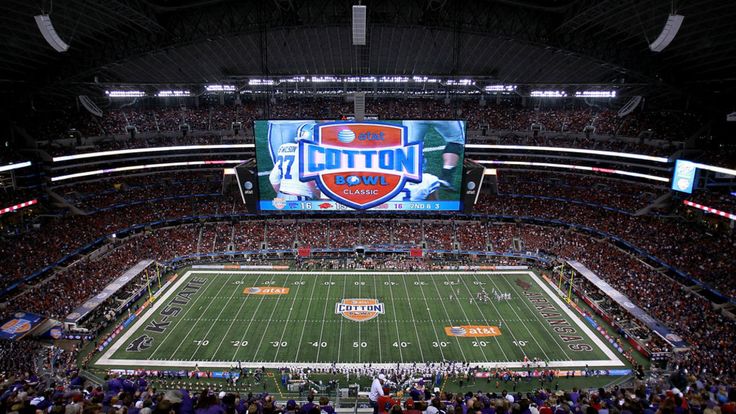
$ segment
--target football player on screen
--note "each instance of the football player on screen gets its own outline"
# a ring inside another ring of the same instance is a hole
[[[280,198],[286,201],[300,200],[301,201],[320,199],[320,192],[315,181],[303,182],[299,180],[299,150],[298,141],[304,139],[311,139],[314,123],[306,123],[302,122],[295,130],[295,138],[290,142],[286,142],[280,145],[275,153],[274,160],[274,166],[269,175],[269,180],[274,190],[277,194],[276,198]]]
[[[439,178],[439,184],[449,189],[456,190],[453,185],[454,180],[460,158],[464,150],[465,138],[464,123],[460,121],[428,120],[410,120],[401,122],[407,127],[408,143],[423,142],[429,130],[433,129],[442,137],[445,142],[445,146],[442,154],[443,166]]]
[[[280,120],[276,121],[268,121],[268,126],[267,139],[272,161],[275,163],[277,159],[277,152],[281,145],[288,143],[294,143],[298,135],[298,130],[308,123],[313,125],[316,121],[312,120],[300,120],[296,121],[292,120]]]

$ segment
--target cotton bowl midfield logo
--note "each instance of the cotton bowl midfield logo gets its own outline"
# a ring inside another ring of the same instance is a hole
[[[335,313],[337,314],[341,314],[346,318],[358,322],[366,321],[375,318],[380,314],[384,314],[384,304],[375,299],[343,299],[342,302],[336,304]]]
[[[322,192],[335,201],[355,209],[368,209],[390,200],[402,191],[406,182],[420,182],[422,176],[423,146],[421,142],[408,144],[405,126],[377,122],[334,122],[315,125],[314,140],[299,140],[299,179],[303,182],[315,180]]]

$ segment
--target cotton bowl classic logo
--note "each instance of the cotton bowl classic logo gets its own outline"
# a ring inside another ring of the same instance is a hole
[[[341,314],[346,318],[358,322],[366,321],[375,318],[380,314],[384,314],[384,304],[375,299],[343,299],[341,302],[336,304],[335,313],[337,314]]]
[[[305,140],[299,141],[300,170],[299,177],[302,182],[315,180],[321,191],[335,201],[355,209],[368,209],[390,200],[402,191],[406,182],[420,182],[422,175],[422,142],[408,144],[405,126],[376,122],[353,123],[349,122],[334,122],[315,125],[314,141]]]

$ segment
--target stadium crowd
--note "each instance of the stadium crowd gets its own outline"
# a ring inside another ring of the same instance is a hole
[[[734,257],[728,253],[728,246],[733,246],[736,241],[730,233],[708,233],[699,228],[696,224],[685,221],[678,217],[668,218],[647,215],[637,216],[608,210],[604,210],[591,206],[551,201],[542,199],[483,195],[475,208],[487,214],[537,217],[553,220],[558,220],[599,230],[627,241],[643,249],[651,254],[713,286],[726,296],[736,297],[736,286],[731,278],[726,277],[736,264]]]
[[[651,138],[680,141],[688,137],[695,129],[698,119],[690,113],[637,111],[620,119],[615,110],[588,105],[574,100],[561,103],[538,102],[526,107],[516,100],[482,104],[475,100],[458,100],[448,103],[438,99],[409,99],[377,98],[366,100],[366,113],[385,119],[467,119],[469,130],[506,131],[529,131],[533,124],[548,132],[583,132],[586,126],[592,126],[598,135],[637,137],[644,132]],[[75,129],[87,137],[127,133],[126,126],[134,126],[140,132],[179,132],[181,125],[188,125],[192,131],[223,131],[231,129],[233,121],[249,127],[255,119],[338,119],[353,113],[353,104],[340,98],[323,98],[305,99],[291,98],[279,100],[277,105],[266,105],[260,101],[246,101],[239,105],[223,105],[205,108],[189,107],[129,107],[105,111],[103,118],[97,118],[88,113],[72,110],[33,114],[26,124],[30,134],[40,140],[54,139],[66,136],[68,130]]]
[[[601,178],[603,177],[578,174],[552,174],[536,171],[512,170],[500,170],[498,182],[499,194],[517,194],[558,198],[596,204],[621,210],[632,213],[651,204],[657,197],[667,192],[665,187],[634,183],[627,181]]]
[[[158,229],[112,242],[111,250],[93,259],[84,258],[37,285],[10,299],[6,305],[6,312],[22,309],[61,319],[88,297],[92,295],[143,257],[166,262],[175,257],[228,250],[230,244],[235,250],[260,249],[260,244],[265,241],[269,248],[293,248],[295,227],[306,231],[299,239],[328,241],[327,245],[314,247],[355,247],[355,240],[346,236],[357,229],[360,244],[368,246],[373,239],[380,246],[406,246],[407,240],[422,240],[422,234],[431,236],[428,248],[443,248],[457,241],[463,249],[473,247],[483,250],[489,245],[498,253],[529,252],[578,260],[638,303],[653,316],[669,323],[672,329],[693,345],[683,364],[696,373],[706,372],[727,377],[736,376],[729,349],[736,339],[736,323],[722,316],[708,301],[666,277],[654,269],[605,241],[599,241],[589,236],[559,227],[543,227],[531,225],[455,221],[441,224],[434,229],[436,223],[432,220],[410,222],[397,220],[329,220],[326,231],[313,220],[276,222],[259,220],[250,222],[201,224]],[[364,264],[366,268],[400,270],[432,269],[445,263],[446,257],[442,256],[408,260],[403,253],[378,262],[370,261]],[[330,242],[353,240],[350,246],[333,246]],[[314,267],[315,263],[305,260],[301,265]],[[412,236],[398,236],[410,231]],[[370,234],[375,229],[380,236]]]
[[[363,374],[372,375],[380,390],[377,394],[375,412],[383,414],[483,414],[487,413],[510,414],[624,414],[733,414],[736,410],[736,389],[720,382],[704,382],[682,370],[668,382],[636,383],[628,387],[610,387],[594,389],[557,389],[554,372],[540,371],[533,380],[539,380],[541,386],[533,392],[524,393],[515,391],[517,384],[525,379],[503,369],[488,373],[487,382],[475,377],[473,367],[461,367],[460,384],[464,381],[478,390],[458,393],[432,388],[436,381],[435,376],[391,370],[366,369]],[[1,390],[0,409],[9,413],[47,412],[54,414],[106,413],[111,414],[137,413],[144,414],[332,414],[342,411],[328,397],[309,390],[306,400],[299,404],[294,400],[284,401],[269,393],[235,392],[205,385],[195,388],[185,387],[155,388],[158,376],[111,374],[102,385],[87,385],[83,376],[71,371],[66,379],[43,384],[34,374],[6,378]],[[304,374],[283,370],[282,377],[299,377]],[[256,369],[253,377],[260,382],[262,371]],[[252,376],[248,371],[243,376]]]
[[[542,217],[594,228],[621,238],[710,284],[727,296],[736,297],[736,283],[727,276],[736,263],[725,247],[734,245],[733,237],[726,233],[709,233],[682,219],[630,214],[644,206],[658,194],[656,187],[637,186],[638,190],[627,189],[627,184],[613,180],[594,182],[590,178],[564,174],[551,178],[540,173],[500,170],[500,191],[509,193],[497,196],[484,195],[476,207],[482,213],[501,215]],[[94,214],[80,215],[67,214],[40,220],[40,229],[35,229],[27,222],[28,230],[16,236],[0,238],[2,276],[0,286],[6,285],[49,265],[98,238],[140,224],[189,216],[240,213],[246,212],[237,198],[219,196],[215,172],[201,171],[174,174],[163,179],[157,175],[134,178],[120,182],[114,179],[75,186],[66,191],[60,190],[70,202]],[[419,245],[424,241],[429,248],[446,249],[460,238],[473,249],[485,247],[487,236],[471,239],[428,225],[418,229],[411,223],[389,222],[388,227],[379,220],[361,220],[358,233],[363,235],[358,241],[368,246],[386,244]],[[296,233],[285,224],[273,222],[267,237],[260,237],[272,248],[293,248],[295,242],[316,247],[321,240],[329,247],[352,247],[356,243],[354,223],[336,225],[325,232],[318,226],[303,225],[304,231]],[[39,246],[44,246],[45,255],[31,254]],[[544,199],[536,196],[561,198],[575,203]],[[599,206],[614,207],[624,211],[602,210]],[[594,185],[595,191],[589,191],[590,185]],[[500,237],[492,237],[499,244]]]
[[[221,173],[205,170],[109,179],[52,189],[85,214],[60,213],[28,222],[13,235],[0,238],[0,289],[71,254],[101,236],[112,249],[94,258],[76,254],[65,269],[23,288],[7,300],[0,314],[5,315],[20,309],[60,319],[143,257],[165,262],[175,257],[230,250],[288,249],[298,246],[341,248],[366,247],[416,247],[425,243],[428,249],[492,250],[496,252],[536,252],[580,261],[692,344],[690,352],[675,355],[675,360],[698,378],[736,379],[732,348],[736,340],[736,324],[712,307],[711,303],[608,242],[562,228],[459,220],[338,219],[322,220],[266,220],[188,225],[154,229],[119,240],[111,235],[132,226],[190,216],[244,213],[240,200],[220,195]],[[482,196],[477,208],[485,214],[547,218],[596,229],[625,240],[704,281],[728,297],[736,298],[736,281],[730,276],[735,266],[733,233],[709,233],[680,218],[633,215],[664,192],[661,187],[573,174],[558,174],[500,169],[499,196]],[[638,112],[619,120],[614,111],[575,106],[531,109],[507,104],[484,105],[464,100],[449,105],[437,100],[368,100],[366,112],[390,119],[468,119],[469,142],[534,145],[552,145],[670,155],[676,146],[657,147],[645,142],[607,139],[612,136],[647,136],[677,141],[692,134],[696,119],[688,114]],[[70,110],[62,116],[37,115],[28,125],[29,132],[40,139],[59,137],[74,127],[86,137],[124,133],[129,123],[142,132],[177,132],[183,122],[196,131],[208,131],[208,135],[160,136],[134,140],[107,139],[75,149],[48,147],[52,155],[147,146],[246,142],[243,134],[234,138],[226,132],[234,121],[248,127],[257,118],[337,118],[352,111],[352,105],[338,99],[282,100],[265,114],[261,104],[249,101],[240,106],[199,109],[127,109],[107,111],[101,120]],[[103,408],[107,411],[158,411],[166,406],[166,395],[141,389],[132,393],[122,385],[104,391],[92,389],[89,394],[78,394],[67,387],[60,395],[35,387],[34,375],[61,355],[71,366],[77,351],[48,351],[23,342],[18,345],[1,344],[2,370],[22,376],[7,387],[0,403],[7,411],[30,412],[41,395],[49,411],[76,414]],[[686,397],[701,409],[666,402],[676,399],[660,392],[658,401],[622,397],[630,412],[710,414],[707,409],[726,408],[723,389],[702,387],[693,381],[697,394]],[[423,259],[407,259],[404,254],[370,259],[361,264],[366,268],[400,270],[433,269],[446,257],[429,254]],[[208,391],[205,397],[193,395],[196,414],[213,414],[208,408],[251,413],[251,405],[261,414],[267,401],[253,396],[245,406],[230,404],[231,394],[213,398]],[[734,196],[699,191],[692,200],[734,213]],[[526,414],[526,407],[481,402],[480,413]],[[0,201],[5,204],[37,197],[39,190],[0,191]],[[309,268],[346,266],[346,261],[299,260],[298,266]],[[416,405],[428,412],[462,406],[464,414],[477,403],[437,404]],[[556,414],[585,411],[577,400],[571,405],[554,404]],[[539,409],[548,401],[572,401],[553,393],[535,403]],[[604,406],[599,393],[595,401],[598,411],[614,412],[615,406]],[[587,124],[595,127],[595,137],[580,137]],[[713,156],[718,165],[729,165],[734,158]],[[649,336],[648,348],[662,349],[661,342]],[[529,134],[532,124],[539,125],[544,134]],[[586,204],[560,202],[539,197],[554,197]],[[515,259],[495,259],[497,264],[516,263]],[[578,280],[578,287],[586,291],[592,288]],[[281,410],[271,402],[271,413]],[[8,358],[21,353],[29,358]],[[622,211],[603,210],[601,205]]]

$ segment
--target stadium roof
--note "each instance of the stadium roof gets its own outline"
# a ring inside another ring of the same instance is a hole
[[[93,83],[167,84],[224,82],[255,76],[347,74],[480,76],[504,83],[564,84],[569,83],[642,83],[687,91],[712,91],[733,87],[736,68],[736,7],[728,0],[682,0],[678,1],[630,0],[363,0],[368,7],[368,46],[358,47],[351,45],[351,6],[358,1],[332,0],[64,0],[5,0],[0,4],[1,34],[4,46],[0,51],[0,90],[6,93],[20,90],[46,90]],[[685,16],[683,26],[671,45],[660,53],[651,52],[647,45],[657,37],[671,11]],[[44,40],[32,17],[42,12],[49,13],[59,36],[71,46],[66,53],[56,53]]]

